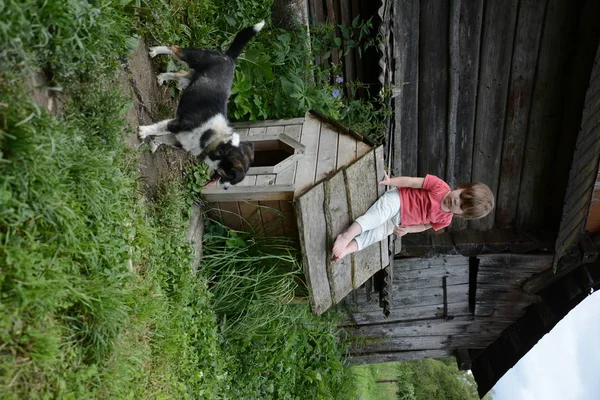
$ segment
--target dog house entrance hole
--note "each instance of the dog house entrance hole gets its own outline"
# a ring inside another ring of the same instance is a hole
[[[275,166],[289,157],[293,154],[293,148],[291,153],[283,149],[272,149],[256,150],[255,148],[254,161],[252,166],[257,167]]]
[[[303,156],[305,148],[302,144],[282,133],[277,135],[250,136],[246,139],[254,143],[254,161],[247,174],[253,175],[278,173],[292,165]]]

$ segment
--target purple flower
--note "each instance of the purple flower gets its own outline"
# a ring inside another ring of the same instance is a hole
[[[336,77],[335,82],[339,84],[343,83],[344,81],[343,77]]]
[[[333,90],[332,95],[333,98],[338,98],[340,95],[340,91],[338,89],[334,89],[336,90]]]

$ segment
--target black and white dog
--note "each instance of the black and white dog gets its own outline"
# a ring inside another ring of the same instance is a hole
[[[244,29],[237,34],[228,50],[223,55],[220,51],[163,46],[151,47],[149,53],[151,57],[161,54],[171,55],[188,66],[191,70],[172,73],[160,73],[157,78],[160,84],[170,80],[178,80],[180,87],[184,90],[178,105],[176,118],[162,121],[155,124],[139,127],[139,139],[151,138],[151,152],[155,151],[161,144],[165,144],[182,148],[201,159],[218,174],[225,189],[243,180],[254,158],[254,145],[249,142],[241,142],[238,134],[233,131],[227,119],[227,105],[234,75],[235,61],[245,46],[264,26],[263,21],[255,25]]]

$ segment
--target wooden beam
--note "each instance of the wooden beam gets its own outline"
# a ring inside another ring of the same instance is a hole
[[[262,127],[279,126],[298,125],[302,125],[304,122],[304,117],[299,117],[301,118],[297,118],[282,120],[272,120],[254,121],[250,121],[232,122],[230,125],[234,128],[247,128]]]
[[[312,312],[318,315],[322,313],[332,305],[331,295],[326,268],[328,252],[327,245],[327,233],[325,224],[324,205],[324,192],[323,185],[317,185],[298,198],[295,203],[298,220],[298,229],[302,253],[304,271],[307,279]]]
[[[294,185],[269,185],[267,186],[232,186],[226,190],[219,188],[211,188],[203,189],[201,195],[203,199],[209,202],[221,202],[254,201],[289,200],[294,200]]]
[[[455,354],[455,358],[456,358],[459,370],[470,370],[472,366],[472,364],[468,349],[464,348],[460,348],[456,350]]]

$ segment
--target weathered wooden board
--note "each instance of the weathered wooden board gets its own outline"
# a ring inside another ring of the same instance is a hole
[[[240,218],[240,212],[239,207],[237,202],[219,202],[217,206],[220,210],[221,217],[224,225],[232,229],[236,230],[240,230],[244,227]]]
[[[297,238],[297,223],[292,202],[288,201],[280,201],[279,207],[283,215],[282,218],[283,229],[285,236],[295,239]],[[294,184],[294,180],[296,175],[297,165],[297,161],[289,167],[277,174],[276,181],[275,179],[276,184]],[[296,125],[286,125],[283,132],[292,139],[299,141],[302,130],[302,125],[294,124]]]
[[[470,334],[464,335],[448,335],[426,336],[414,336],[402,337],[382,338],[362,346],[352,347],[350,351],[354,354],[389,353],[393,352],[420,351],[440,349],[455,349],[460,347],[477,348],[484,348],[496,338],[499,333],[494,333],[484,334],[480,333],[475,335]]]
[[[357,158],[357,153],[357,143],[356,139],[344,134],[340,134],[339,137],[337,156],[336,165],[336,169],[340,169],[348,165]]]
[[[348,203],[343,171],[339,171],[327,181],[324,182],[325,198],[325,219],[327,227],[327,235],[328,239],[327,244],[328,249],[332,248],[334,239],[349,226],[350,222]],[[326,262],[333,303],[337,303],[353,290],[352,281],[352,257],[345,257],[335,263]],[[328,257],[332,254],[328,250]]]
[[[477,334],[478,333],[487,334],[491,334],[495,333],[499,335],[506,327],[514,322],[514,319],[476,318],[472,316],[459,317],[449,320],[439,318],[414,321],[397,321],[384,324],[378,324],[361,326],[357,327],[352,330],[353,335],[371,337],[396,337],[419,336],[452,335]]]
[[[450,273],[454,270],[463,271],[466,267],[467,271],[469,266],[469,261],[468,257],[457,255],[446,255],[428,258],[404,258],[394,260],[394,276],[399,279],[406,271],[427,270],[432,270],[434,275],[438,271],[440,272],[440,276]]]
[[[328,253],[327,244],[327,235],[324,211],[324,190],[323,185],[316,185],[296,200],[295,205],[298,218],[298,228],[303,260],[304,271],[307,279],[310,296],[311,310],[318,315],[322,313],[332,305],[331,294],[327,274],[325,267]]]
[[[477,114],[475,130],[472,181],[485,183],[490,187],[493,193],[497,193],[506,107],[512,51],[512,46],[515,30],[518,0],[510,0],[502,3],[492,1],[486,3],[485,16],[482,35],[482,43],[479,82],[477,102]],[[485,230],[490,229],[494,224],[495,219],[493,210],[489,215],[482,219],[470,221],[468,225],[472,229]]]
[[[547,1],[531,0],[523,0],[519,5],[519,10],[510,76],[504,138],[498,191],[496,195],[496,226],[502,228],[515,226],[517,207],[518,202],[514,199],[519,190],[523,159],[532,98],[533,85],[537,63],[538,53]]]
[[[316,169],[318,148],[321,124],[319,120],[314,115],[307,113],[305,117],[305,121],[301,135],[300,142],[306,146],[305,152],[305,156],[298,161],[295,182],[295,192],[297,196],[314,183]]]
[[[267,127],[272,126],[295,125],[302,125],[305,118],[301,117],[297,118],[282,120],[274,120],[252,121],[232,122],[231,126],[238,129],[235,130],[241,135],[242,129],[244,128]]]
[[[478,257],[480,261],[479,268],[480,270],[484,270],[488,267],[492,267],[498,269],[509,269],[514,271],[533,272],[531,273],[540,272],[552,266],[553,254],[488,254],[486,255],[479,255]]]
[[[376,178],[376,183],[382,180],[385,172],[384,163],[384,151],[383,146],[379,146],[379,147],[375,149],[375,156]],[[389,240],[385,240],[381,242],[381,265],[383,269],[388,266],[390,262],[389,257]],[[377,196],[380,197],[384,194],[386,190],[386,186],[377,184],[378,191]],[[400,246],[400,239],[397,240],[397,245]]]
[[[290,185],[243,186],[236,185],[230,187],[227,191],[217,188],[218,189],[207,188],[202,191],[202,196],[206,201],[217,202],[259,201],[282,200],[292,200],[294,197],[294,187]],[[274,180],[275,175],[272,176]]]
[[[546,18],[539,51],[539,56],[530,114],[520,190],[518,199],[517,224],[523,229],[537,228],[545,222],[545,203],[549,197],[549,191],[554,183],[550,175],[552,168],[539,168],[546,164],[548,156],[553,153],[560,127],[563,86],[555,83],[564,80],[564,70],[566,63],[555,61],[567,57],[570,38],[568,28],[572,23],[572,16],[573,10],[572,3],[558,0],[549,0],[546,13]]]
[[[479,72],[479,57],[483,6],[484,2],[455,0],[450,2],[450,43],[449,90],[448,127],[448,153],[446,159],[446,170],[447,183],[453,188],[460,184],[471,181],[473,144],[478,76]],[[467,225],[467,221],[459,218],[454,218],[450,230],[464,229]]]
[[[362,306],[359,312],[353,312],[351,315],[351,320],[346,324],[351,325],[355,324],[360,325],[365,324],[388,323],[396,321],[408,321],[417,319],[436,318],[444,318],[444,304],[436,304],[438,305],[418,306],[410,308],[396,308],[392,307],[390,311],[390,315],[386,318],[383,314],[381,309],[370,311],[362,311]],[[447,315],[452,317],[467,316],[471,316],[468,301],[462,301],[464,302],[450,303],[447,306]]]
[[[425,150],[419,152],[417,176],[424,176],[428,174],[433,174],[445,180],[445,158],[447,141],[448,79],[448,2],[441,2],[434,0],[422,0],[420,4],[419,35],[419,76],[418,101],[418,136],[419,150]]]
[[[318,182],[334,171],[336,167],[338,143],[338,136],[340,136],[336,128],[326,123],[322,123],[319,141],[315,181]]]
[[[394,282],[392,286],[392,293],[402,293],[408,290],[415,290],[429,288],[442,288],[443,286],[442,278],[439,275],[435,277],[425,278],[418,278],[408,281]],[[446,285],[460,285],[469,283],[468,271],[459,275],[446,275]]]
[[[418,111],[419,63],[419,36],[420,0],[400,0],[395,3],[396,13],[396,20],[394,21],[395,53],[396,60],[395,65],[395,83],[400,92],[394,101],[396,128],[393,143],[393,175],[398,176],[417,176],[418,146]]]
[[[377,199],[377,188],[375,162],[374,152],[371,152],[359,159],[353,164],[344,170],[351,219],[354,220],[361,215],[365,213],[368,209]],[[381,256],[380,243],[376,243],[354,254],[353,287],[356,288],[361,285],[376,272],[381,269]]]
[[[415,289],[397,290],[393,287],[394,295],[391,305],[391,309],[398,311],[402,309],[414,309],[415,307],[434,306],[443,306],[444,300],[444,291],[441,284],[437,287],[423,288]],[[448,286],[446,294],[449,303],[468,302],[468,284],[460,284],[456,285]],[[367,312],[380,310],[379,303],[368,303],[360,304],[360,312]],[[424,315],[423,318],[429,317],[432,315]],[[440,277],[440,282],[443,280]]]

